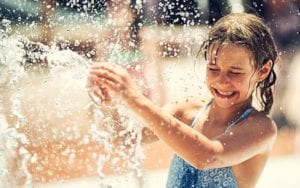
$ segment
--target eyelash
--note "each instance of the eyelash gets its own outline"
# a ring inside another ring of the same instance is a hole
[[[212,72],[216,72],[220,70],[216,68],[208,68],[208,70]],[[243,73],[239,72],[230,72],[231,75],[240,75]]]
[[[243,74],[239,72],[230,72],[230,74],[237,75]]]
[[[214,72],[219,71],[219,69],[213,68],[208,68],[209,71],[213,71]]]

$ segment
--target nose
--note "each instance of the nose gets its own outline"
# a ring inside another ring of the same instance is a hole
[[[226,74],[228,73],[221,72],[219,75],[218,80],[218,84],[222,86],[223,85],[229,85],[230,83],[230,79],[228,75]]]

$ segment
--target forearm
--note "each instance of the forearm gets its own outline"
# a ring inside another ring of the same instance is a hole
[[[174,150],[174,152],[197,167],[203,167],[208,160],[211,161],[217,151],[219,151],[220,147],[215,141],[211,141],[199,132],[188,126],[154,104],[138,90],[138,88],[130,77],[127,71],[115,65],[107,64],[97,65],[92,67],[91,74],[91,82],[95,85],[99,85],[100,93],[100,97],[106,93],[106,88],[116,93],[125,101],[131,109],[143,119],[146,124],[157,136]],[[104,96],[103,99],[107,99]]]
[[[199,132],[190,127],[155,105],[149,100],[145,97],[141,96],[136,96],[127,104],[141,117],[142,117],[147,126],[163,141],[173,149],[175,153],[182,157],[193,165],[198,167],[202,167],[208,160],[212,160],[213,156],[218,152],[219,148],[214,142],[210,140]]]

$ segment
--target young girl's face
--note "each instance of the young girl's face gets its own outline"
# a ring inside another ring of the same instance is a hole
[[[218,47],[218,51],[216,53],[216,49],[212,48],[209,53],[209,55],[206,73],[206,83],[208,88],[212,94],[217,105],[218,105],[224,108],[227,108],[234,105],[249,102],[248,100],[251,96],[254,89],[258,80],[257,70],[255,72],[252,53],[246,48],[242,46],[233,44],[227,44]]]

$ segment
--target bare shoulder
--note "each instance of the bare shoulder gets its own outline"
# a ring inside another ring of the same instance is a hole
[[[275,122],[267,115],[261,112],[258,112],[256,111],[249,117],[247,123],[250,123],[252,127],[256,129],[256,130],[260,130],[270,134],[276,134],[277,132],[277,127]]]
[[[276,138],[277,130],[275,122],[269,117],[263,113],[256,111],[254,111],[245,119],[234,126],[230,131],[226,131],[225,133],[218,136],[213,139],[218,141],[220,145],[220,153],[218,162],[221,162],[221,164],[225,164],[228,166],[239,164],[253,158],[255,156],[263,156],[267,157],[272,148]]]
[[[201,98],[191,97],[178,101],[174,101],[164,106],[163,108],[170,113],[175,117],[180,120],[184,122],[189,123],[189,120],[193,118],[199,109],[200,108],[207,102],[203,99]]]
[[[263,143],[270,143],[265,145],[267,146],[268,145],[270,149],[275,141],[277,134],[277,127],[275,122],[267,115],[261,112],[256,111],[250,115],[245,122],[246,126],[242,126],[243,128],[248,127],[247,129],[247,133],[249,137],[256,138],[256,142],[257,144],[260,140]]]

